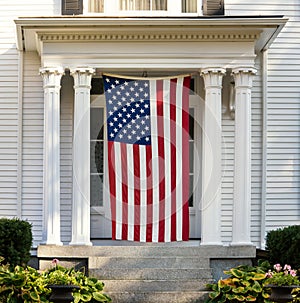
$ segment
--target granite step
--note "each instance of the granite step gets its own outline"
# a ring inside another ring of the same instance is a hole
[[[93,269],[94,268],[99,268],[103,269],[108,268],[137,268],[135,269],[151,267],[156,268],[192,268],[190,269],[199,268],[209,268],[209,262],[208,258],[204,258],[196,256],[192,257],[174,256],[170,257],[164,256],[156,257],[89,257],[89,267]]]
[[[112,299],[112,303],[203,303],[207,297],[208,293],[204,291],[194,291],[186,292],[178,291],[160,292],[154,291],[152,292],[141,292],[137,293],[131,292],[106,292]]]
[[[174,280],[114,280],[105,280],[101,280],[105,285],[105,292],[112,292],[116,291],[121,292],[130,292],[137,293],[145,292],[145,293],[149,292],[153,292],[154,289],[157,292],[170,292],[170,290],[178,292],[183,291],[181,292],[200,291],[205,291],[206,287],[205,287],[207,283],[212,283],[212,279],[204,279]]]
[[[148,280],[178,280],[201,279],[208,279],[212,277],[212,273],[210,269],[205,269],[177,268],[95,268],[91,269],[90,267],[89,271],[89,275],[102,280]]]

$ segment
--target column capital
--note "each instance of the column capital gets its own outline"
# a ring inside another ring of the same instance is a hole
[[[43,67],[39,69],[39,72],[43,79],[44,84],[44,88],[56,87],[60,88],[60,80],[64,73],[64,69],[61,67]]]
[[[205,89],[210,88],[221,88],[222,86],[222,79],[226,72],[227,71],[223,68],[219,68],[215,67],[216,68],[207,68],[201,69],[200,74],[203,77],[205,85]]]
[[[256,69],[252,67],[237,67],[232,69],[232,74],[234,75],[238,73],[249,74],[255,75],[257,73],[257,69]]]
[[[201,76],[202,74],[206,74],[210,73],[217,74],[219,73],[224,74],[226,73],[226,69],[221,67],[205,67],[207,68],[202,68],[200,71]]]
[[[74,88],[80,88],[78,87],[84,88],[88,88],[90,89],[92,75],[95,73],[95,69],[94,68],[86,67],[78,67],[70,70],[71,77],[72,75],[74,79]]]
[[[253,77],[257,72],[258,71],[254,68],[250,67],[238,67],[233,69],[232,70],[232,76],[234,77],[235,83],[235,87],[238,88],[238,87],[251,88],[252,86]]]

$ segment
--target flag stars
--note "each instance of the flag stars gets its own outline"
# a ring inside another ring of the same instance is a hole
[[[110,141],[123,142],[133,144],[150,144],[151,140],[150,113],[150,101],[148,97],[150,94],[148,80],[136,80],[132,81],[119,78],[106,76],[104,84],[105,88],[105,95],[107,99],[108,135]]]

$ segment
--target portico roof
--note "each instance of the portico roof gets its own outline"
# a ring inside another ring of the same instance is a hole
[[[32,51],[36,50],[41,54],[41,47],[43,39],[47,39],[47,41],[63,42],[72,40],[83,41],[109,40],[128,39],[133,40],[137,39],[178,41],[178,40],[199,41],[241,41],[254,40],[256,53],[261,51],[267,49],[286,23],[288,19],[283,16],[228,16],[184,18],[165,18],[149,17],[129,18],[115,17],[117,18],[74,16],[56,16],[54,17],[19,17],[15,22],[17,29],[17,46],[19,50]]]

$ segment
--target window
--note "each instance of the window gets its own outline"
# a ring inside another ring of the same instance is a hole
[[[202,0],[85,0],[86,6],[85,4],[84,10],[88,13],[101,13],[105,15],[117,15],[115,14],[124,15],[132,15],[136,16],[141,15],[179,15],[183,13],[186,14],[198,14],[201,9],[202,5]]]
[[[120,0],[120,10],[125,11],[123,10],[127,11],[132,10],[132,11],[137,10],[152,10],[150,11],[159,10],[167,10],[167,0]]]

